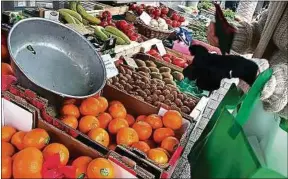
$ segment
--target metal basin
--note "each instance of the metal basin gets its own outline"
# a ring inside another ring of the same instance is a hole
[[[12,66],[15,70],[16,76],[21,85],[34,91],[45,97],[56,94],[62,97],[77,98],[84,98],[95,95],[104,87],[106,78],[106,72],[104,64],[101,58],[90,43],[80,34],[62,24],[41,18],[30,18],[19,22],[10,31],[8,39],[8,46],[12,59]]]

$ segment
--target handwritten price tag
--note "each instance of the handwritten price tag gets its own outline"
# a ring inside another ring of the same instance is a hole
[[[118,75],[119,71],[118,73],[118,70],[115,65],[113,60],[110,55],[111,54],[106,54],[101,56],[103,61],[105,65],[106,71],[107,79],[114,77],[114,76]]]
[[[158,50],[160,55],[162,56],[166,54],[166,51],[164,46],[161,40],[160,42],[156,43],[156,46]]]
[[[151,16],[145,12],[143,12],[140,16],[139,18],[147,25],[149,25],[151,20],[152,20]]]
[[[123,57],[127,65],[135,68],[138,68],[137,64],[136,64],[135,60],[129,57]]]

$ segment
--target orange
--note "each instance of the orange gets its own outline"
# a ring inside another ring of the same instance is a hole
[[[127,114],[125,107],[121,104],[116,103],[116,104],[111,105],[108,110],[110,114],[113,118],[124,118],[124,120]]]
[[[94,116],[88,115],[83,117],[82,117],[79,122],[79,130],[84,133],[86,133],[90,131],[91,129],[98,128],[100,124],[99,123],[98,119]]]
[[[118,104],[124,106],[120,101],[119,101],[114,100],[113,102],[112,100],[109,104],[109,106],[111,106],[115,104]]]
[[[115,173],[113,165],[110,161],[104,158],[99,158],[92,160],[89,164],[87,170],[87,177],[90,178],[115,178]]]
[[[137,133],[133,128],[125,127],[119,130],[117,134],[116,139],[118,145],[123,145],[130,146],[134,143],[139,141],[139,138]]]
[[[41,173],[43,161],[43,156],[40,150],[34,147],[28,147],[18,152],[15,156],[13,160],[13,170],[12,168],[14,178],[42,178]]]
[[[7,142],[2,142],[2,147],[1,152],[2,156],[8,156],[10,157],[15,153],[15,149],[13,145]]]
[[[139,140],[145,140],[149,139],[152,134],[152,128],[147,122],[141,121],[137,121],[139,122],[134,123],[132,127],[137,133],[139,137]]]
[[[111,121],[108,126],[108,131],[112,134],[116,134],[120,129],[125,127],[129,127],[128,123],[125,119],[121,118],[117,118],[112,120]]]
[[[46,158],[50,157],[56,154],[59,154],[60,156],[60,162],[62,166],[65,166],[67,163],[69,159],[69,152],[67,148],[62,144],[58,143],[54,143],[50,144],[44,148],[43,153],[44,158],[46,161]]]
[[[8,58],[9,56],[9,52],[6,45],[2,44],[1,45],[1,59],[3,60]]]
[[[98,116],[99,123],[100,125],[98,126],[104,129],[106,129],[109,123],[112,119],[112,116],[108,113],[103,113]]]
[[[1,131],[2,131],[1,137],[1,141],[9,142],[14,134],[16,133],[16,129],[12,127],[8,126],[3,126]]]
[[[100,112],[105,112],[107,110],[108,106],[108,102],[106,98],[99,96],[101,97],[96,98],[99,102],[100,104],[99,109],[100,107]]]
[[[152,149],[150,150],[149,150],[147,154],[148,158],[155,162],[155,163],[160,164],[166,164],[168,161],[168,157],[165,153],[164,151],[157,149]]]
[[[162,151],[167,155],[168,159],[170,158],[170,155],[168,151],[167,150],[160,147],[156,148],[154,148]]]
[[[160,143],[167,137],[171,136],[175,136],[175,134],[173,130],[169,128],[161,128],[157,129],[154,131],[153,138],[156,143]]]
[[[95,128],[97,129],[92,129],[88,134],[89,138],[101,144],[106,147],[108,147],[109,143],[109,135],[104,129],[100,128]]]
[[[87,156],[81,156],[79,157],[72,162],[72,166],[76,167],[76,178],[84,178],[86,174],[86,172],[88,165],[92,160],[93,159]]]
[[[8,156],[1,156],[1,165],[2,163],[1,170],[1,178],[11,178],[12,174],[12,158]]]
[[[110,144],[108,147],[109,150],[113,150],[114,151],[117,146],[116,144]]]
[[[63,123],[69,126],[74,129],[76,129],[78,126],[78,121],[76,117],[74,116],[65,116],[61,118]]]
[[[24,148],[24,146],[23,141],[24,137],[26,134],[26,132],[20,131],[16,133],[12,136],[11,141],[11,143],[19,150],[25,149]]]
[[[74,104],[78,101],[75,99],[65,99],[63,103],[64,105],[73,104]]]
[[[177,138],[173,137],[168,137],[164,139],[161,143],[161,148],[163,148],[172,154],[173,153],[174,153],[179,143],[179,140]]]
[[[1,75],[14,75],[14,73],[11,66],[9,64],[5,63],[1,63]]]
[[[131,147],[135,148],[145,153],[147,153],[150,149],[149,145],[145,142],[143,141],[138,141],[140,142],[136,142],[131,145]]]
[[[174,110],[170,110],[166,112],[163,117],[163,122],[164,126],[170,128],[174,130],[180,129],[182,125],[182,117],[180,113],[178,111]]]
[[[125,118],[128,123],[128,124],[130,127],[134,124],[135,120],[135,119],[132,115],[128,114],[127,114]]]
[[[136,122],[139,121],[144,121],[147,116],[145,115],[141,115],[136,118]]]
[[[44,129],[37,128],[30,131],[24,136],[23,141],[24,148],[29,147],[35,147],[40,150],[44,148],[49,142],[50,138],[48,134]]]
[[[92,97],[88,98],[82,101],[82,102],[79,109],[80,109],[80,113],[83,115],[88,115],[97,116],[99,114],[100,110],[100,102],[95,98]]]
[[[150,114],[152,115],[147,116],[144,121],[151,125],[151,126],[153,129],[157,129],[163,127],[163,123],[162,122],[161,117],[155,114]]]
[[[61,114],[64,116],[73,116],[77,118],[77,120],[80,116],[80,113],[78,107],[76,105],[72,104],[67,104],[63,106],[61,110]]]

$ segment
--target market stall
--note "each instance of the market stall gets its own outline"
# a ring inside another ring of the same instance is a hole
[[[183,76],[183,70],[193,63],[194,56],[190,54],[189,45],[196,44],[203,46],[211,53],[221,54],[221,50],[208,44],[206,33],[207,25],[214,16],[214,10],[211,4],[205,1],[194,5],[192,9],[177,5],[178,8],[159,3],[143,4],[131,2],[127,3],[86,1],[80,2],[76,1],[62,2],[52,3],[40,2],[9,5],[9,9],[2,11],[1,36],[2,119],[2,156],[2,177],[9,178],[166,178],[177,178],[182,176],[191,150],[202,136],[209,121],[226,105],[225,100],[230,93],[235,82],[225,79],[219,89],[213,92],[203,90],[197,86],[197,82]],[[231,11],[225,10],[223,15],[235,24],[237,20]],[[37,163],[36,169],[30,167]],[[33,155],[27,158],[28,153]]]

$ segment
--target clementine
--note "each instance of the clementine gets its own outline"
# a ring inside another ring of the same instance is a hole
[[[1,75],[14,75],[14,73],[11,66],[9,64],[5,63],[1,63]]]
[[[65,105],[70,104],[74,104],[78,101],[75,99],[70,98],[72,99],[65,99],[63,103]]]
[[[88,98],[82,101],[82,102],[79,109],[80,109],[80,113],[83,115],[88,115],[97,116],[99,114],[100,110],[100,102],[95,98],[92,97]]]
[[[74,129],[76,129],[78,126],[78,121],[76,117],[74,116],[65,116],[61,118],[63,123],[69,126]]]
[[[119,104],[116,103],[116,104],[111,105],[108,110],[110,114],[113,118],[124,118],[124,120],[127,114],[125,107],[123,105]]]
[[[111,121],[108,126],[108,131],[112,134],[116,134],[120,129],[125,127],[129,127],[128,123],[125,119],[121,118],[116,118],[112,120]]]
[[[35,147],[40,150],[44,148],[49,142],[50,139],[49,134],[43,129],[37,128],[30,131],[24,136],[23,141],[24,148],[29,147]]]
[[[163,122],[164,126],[170,128],[174,130],[180,129],[182,125],[182,117],[180,113],[178,111],[174,110],[169,110],[164,114],[163,118]]]
[[[101,144],[106,147],[108,147],[109,143],[109,134],[106,132],[107,131],[101,128],[94,128],[96,129],[92,129],[88,134],[89,138]]]
[[[18,152],[15,156],[13,160],[13,167],[12,169],[14,178],[42,178],[41,172],[42,168],[43,160],[43,156],[40,150],[34,147],[28,147]]]
[[[89,164],[87,168],[87,177],[90,178],[115,178],[115,173],[114,168],[111,162],[108,160],[104,158],[99,158],[92,160]]]
[[[168,161],[168,157],[162,150],[156,149],[150,149],[147,154],[148,158],[155,162],[155,163],[160,164],[166,164]]]
[[[150,149],[149,145],[145,142],[143,141],[138,141],[140,142],[136,142],[131,145],[131,147],[135,148],[145,153],[147,153]]]
[[[77,118],[77,120],[80,116],[80,113],[78,107],[76,105],[72,104],[67,104],[63,106],[61,110],[61,114],[64,116],[73,116]]]
[[[86,175],[86,173],[88,165],[92,160],[92,158],[87,156],[81,156],[79,157],[72,162],[72,166],[76,167],[76,178],[84,178]]]
[[[89,115],[82,117],[79,122],[79,129],[82,133],[86,133],[90,131],[92,129],[98,128],[100,124],[99,125],[99,121],[95,116]]]
[[[179,143],[179,140],[177,138],[173,137],[168,137],[164,139],[161,143],[161,148],[163,148],[172,154],[173,153],[174,153]]]
[[[1,131],[2,131],[1,137],[1,141],[9,142],[14,134],[16,133],[16,129],[12,127],[8,126],[3,126]]]
[[[137,133],[133,128],[125,127],[119,130],[117,134],[116,139],[118,145],[122,145],[131,146],[134,142],[138,142],[139,140],[138,134]]]
[[[153,129],[157,129],[163,127],[163,124],[160,116],[156,114],[152,114],[148,116],[147,116],[144,121],[151,125],[151,126]]]
[[[162,151],[167,155],[168,159],[170,158],[170,155],[168,151],[167,150],[160,147],[156,148],[154,148]]]
[[[67,163],[69,159],[69,152],[67,148],[62,144],[58,143],[53,143],[51,144],[50,144],[44,148],[43,153],[44,159],[46,160],[47,158],[56,154],[59,154],[60,156],[60,162],[62,166],[65,166]]]
[[[24,148],[24,146],[23,141],[24,137],[26,134],[26,132],[20,131],[18,132],[17,132],[12,136],[11,140],[11,144],[12,144],[19,150],[25,149]]]
[[[108,102],[106,98],[99,96],[101,97],[96,98],[99,102],[100,104],[99,109],[100,107],[100,112],[105,112],[107,110],[108,106]]]
[[[11,178],[12,174],[12,158],[8,156],[1,156],[1,165],[2,163],[1,170],[1,178],[6,179],[7,179]]]
[[[125,118],[128,123],[128,124],[130,127],[134,124],[135,120],[135,119],[132,115],[128,114],[127,114]]]
[[[144,121],[147,116],[145,115],[141,115],[136,118],[136,122],[139,121]]]
[[[6,45],[2,44],[1,45],[1,59],[3,60],[8,58],[9,56],[9,52]]]
[[[120,101],[118,101],[114,100],[114,101],[109,102],[109,106],[111,106],[115,104],[118,104],[124,106]]]
[[[134,123],[132,127],[137,133],[139,137],[139,140],[145,140],[149,139],[152,134],[152,128],[147,122],[141,121],[137,121],[139,122]]]
[[[167,137],[171,136],[175,136],[175,134],[173,130],[169,128],[158,128],[160,129],[156,129],[153,134],[153,138],[156,143],[160,143]]]
[[[109,113],[105,113],[105,112],[103,113],[98,116],[99,123],[99,127],[104,128],[102,129],[106,129],[108,125],[112,119],[112,117]]]
[[[2,142],[2,146],[1,155],[3,156],[7,156],[12,157],[10,156],[14,155],[15,151],[15,149],[13,145],[7,142]]]

